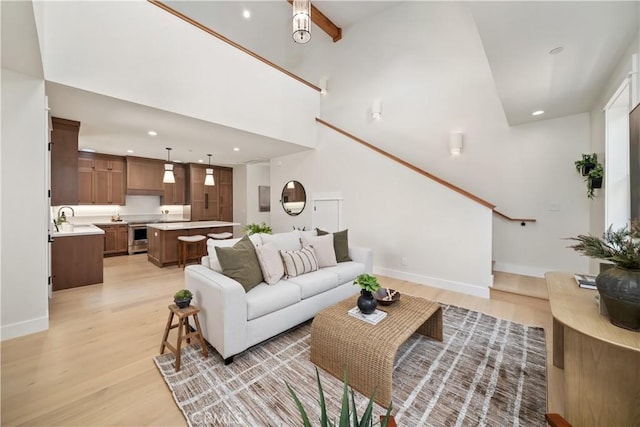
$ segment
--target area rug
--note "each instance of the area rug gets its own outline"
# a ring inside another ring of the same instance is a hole
[[[439,342],[415,333],[397,352],[393,377],[393,413],[399,426],[545,426],[546,398],[546,355],[544,329],[529,327],[458,307],[442,305],[444,313],[444,342]],[[176,373],[173,366],[174,356],[170,353],[153,358],[190,426],[302,426],[301,418],[284,381],[294,388],[308,413],[313,425],[318,425],[319,411],[315,366],[309,361],[310,321],[252,348],[236,356],[232,364],[225,366],[220,356],[211,348],[209,358],[204,359],[197,344],[183,349],[181,371]],[[343,386],[341,381],[319,369],[329,414],[338,419]],[[357,413],[361,415],[370,397],[356,392]],[[375,404],[373,414],[384,414],[386,409]]]

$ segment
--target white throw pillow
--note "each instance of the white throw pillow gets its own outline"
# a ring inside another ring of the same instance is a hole
[[[301,237],[301,243],[303,247],[311,246],[313,249],[317,259],[319,268],[335,266],[337,263],[333,239],[333,233],[321,236],[307,237]]]
[[[261,233],[262,243],[265,244],[269,243],[273,243],[278,250],[287,251],[297,251],[301,249],[300,240],[300,234],[296,231],[289,232],[273,234],[267,234]]]
[[[314,271],[318,270],[318,262],[312,247],[305,247],[298,251],[280,251],[280,254],[284,263],[286,277],[294,277]]]
[[[268,244],[260,245],[255,248],[257,257],[263,274],[264,281],[270,285],[276,284],[283,276],[285,272],[284,268],[283,261],[277,248],[272,243],[266,243]]]

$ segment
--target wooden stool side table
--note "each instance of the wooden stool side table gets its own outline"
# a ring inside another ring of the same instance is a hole
[[[197,313],[201,310],[196,306],[189,306],[185,308],[179,308],[174,304],[168,306],[170,312],[163,336],[162,343],[160,349],[160,354],[163,354],[166,346],[176,356],[175,368],[177,373],[180,369],[181,365],[181,348],[183,339],[187,341],[187,345],[191,344],[191,338],[197,338],[201,346],[203,355],[206,359],[208,356],[208,351],[205,342],[201,333],[201,329]],[[168,337],[170,330],[178,327],[178,335],[176,348],[168,342]],[[193,316],[195,327],[194,332],[189,332],[189,324],[188,320],[189,316]],[[178,323],[172,324],[174,316],[178,316]]]

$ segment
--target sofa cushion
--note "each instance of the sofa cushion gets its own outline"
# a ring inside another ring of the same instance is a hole
[[[333,241],[333,234],[326,234],[328,235],[308,237],[305,236],[301,237],[301,243],[303,247],[309,246],[313,248],[315,254],[320,268],[334,266],[337,264]]]
[[[215,248],[216,247],[231,247],[240,241],[240,237],[235,239],[220,240],[210,239],[207,240],[207,249],[209,264],[209,268],[222,274],[222,268],[220,265]],[[261,244],[262,242],[259,234],[255,234],[248,237],[255,245]]]
[[[323,269],[299,276],[289,278],[287,281],[295,284],[300,287],[301,295],[302,299],[308,298],[334,288],[343,282],[338,281],[338,276],[335,272],[326,271],[330,269]]]
[[[214,247],[224,275],[233,279],[240,283],[247,292],[264,280],[262,274],[259,262],[257,258],[254,245],[248,236],[244,236],[232,247]]]
[[[300,242],[300,236],[299,232],[294,230],[294,231],[282,233],[272,234],[267,234],[261,233],[261,236],[263,244],[270,243],[274,244],[278,250],[289,251],[296,251],[302,249]]]
[[[349,255],[348,232],[347,228],[345,230],[338,232],[332,233],[334,238],[334,246],[336,257],[338,263],[352,261]],[[318,229],[316,229],[318,236],[329,234],[328,232]]]
[[[338,280],[340,284],[346,283],[354,280],[359,275],[365,273],[365,264],[351,261],[339,263],[335,266],[322,269],[333,273],[338,276]]]
[[[298,251],[279,251],[284,264],[286,278],[293,277],[318,270],[318,262],[312,247],[306,247]]]
[[[259,245],[255,248],[257,257],[260,265],[265,282],[270,285],[276,284],[283,276],[285,271],[283,261],[277,248],[272,243],[268,243],[264,245]]]
[[[271,286],[263,282],[252,289],[246,294],[247,308],[247,320],[251,320],[276,311],[300,301],[301,297],[300,287],[287,281],[281,280],[275,285]]]

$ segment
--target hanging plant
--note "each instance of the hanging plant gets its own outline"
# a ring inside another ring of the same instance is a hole
[[[576,171],[581,172],[583,176],[587,176],[592,169],[595,168],[598,163],[597,156],[596,152],[591,154],[582,154],[582,159],[574,162],[576,169]]]
[[[598,189],[602,188],[603,178],[603,167],[601,163],[597,163],[594,168],[591,169],[585,178],[587,185],[588,191],[586,196],[590,199],[595,198],[594,189]]]

